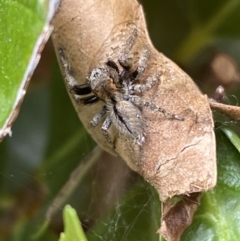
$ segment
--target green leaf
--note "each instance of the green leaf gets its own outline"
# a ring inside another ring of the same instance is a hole
[[[79,220],[76,212],[70,205],[66,205],[64,209],[64,231],[65,229],[64,233],[61,233],[59,241],[75,241],[73,240],[80,241],[87,241],[87,239],[85,235]]]
[[[181,241],[219,240],[230,241],[238,241],[240,236],[240,228],[239,224],[240,210],[240,158],[240,153],[235,147],[221,131],[217,131],[217,143],[218,165],[218,182],[215,189],[204,194],[201,200],[201,204],[194,217],[193,224],[187,229],[182,238]],[[234,133],[228,130],[228,136],[238,142],[239,140]]]
[[[238,135],[230,129],[226,127],[220,127],[220,128],[222,131],[229,139],[238,151],[240,152],[240,139]]]
[[[11,134],[11,126],[19,110],[21,102],[25,94],[27,85],[34,70],[39,60],[39,54],[41,49],[47,40],[51,32],[51,29],[49,23],[57,6],[58,0],[43,0],[33,1],[17,0],[1,0],[0,3],[0,55],[0,140],[7,134]]]

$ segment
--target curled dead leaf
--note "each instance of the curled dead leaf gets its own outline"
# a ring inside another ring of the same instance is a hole
[[[162,203],[162,211],[161,228],[157,231],[167,240],[179,240],[181,236],[184,231],[192,222],[193,215],[197,209],[200,203],[200,193],[194,193],[189,196],[182,196],[182,197],[175,200],[169,201],[165,203]]]
[[[111,153],[120,156],[126,161],[130,168],[142,175],[148,182],[156,188],[161,200],[165,202],[170,197],[202,192],[213,188],[216,183],[216,152],[213,120],[207,97],[202,95],[189,76],[170,60],[154,48],[149,38],[142,8],[137,2],[132,0],[120,1],[115,0],[95,1],[91,0],[85,1],[63,0],[53,22],[55,28],[52,37],[69,93],[72,101],[81,120],[91,135],[102,148]],[[195,210],[195,206],[188,209],[190,203],[184,202],[180,209],[189,213],[189,219],[175,211],[176,206],[173,207],[173,211],[164,212],[166,225],[169,233],[174,232],[168,240],[179,240],[181,233],[191,222],[192,216]],[[81,96],[91,91],[95,94],[84,103],[101,100],[91,105],[82,105]],[[102,134],[101,125],[107,133],[113,141],[112,143]],[[179,228],[173,221],[176,215],[181,219]],[[101,110],[101,121],[96,121],[96,115]],[[109,128],[106,128],[106,119],[110,120]],[[166,229],[160,229],[160,234],[166,233]],[[107,80],[102,82],[101,76],[105,76]],[[126,84],[123,89],[121,81]],[[139,79],[135,78],[141,72]],[[95,127],[89,123],[96,123]],[[104,106],[108,111],[104,112]],[[134,123],[140,127],[134,127]],[[176,226],[172,229],[171,224]],[[140,89],[137,93],[136,89]]]

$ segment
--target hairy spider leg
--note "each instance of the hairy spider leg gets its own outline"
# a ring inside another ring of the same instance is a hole
[[[103,135],[107,140],[109,143],[113,143],[112,139],[110,138],[108,130],[110,127],[112,122],[110,116],[108,116],[103,123],[102,127],[101,128]]]
[[[129,95],[129,101],[130,101],[136,105],[139,106],[143,106],[148,108],[152,110],[153,111],[157,111],[162,113],[166,116],[171,117],[169,118],[175,119],[180,121],[184,121],[184,118],[182,116],[169,112],[166,110],[148,101],[142,99],[138,96]]]
[[[76,85],[78,85],[78,83],[74,78],[72,75],[71,68],[67,62],[66,60],[66,56],[65,56],[63,48],[60,48],[59,46],[58,50],[60,59],[61,60],[64,72],[64,76],[66,80],[67,84],[69,88],[70,89],[71,89]]]
[[[131,74],[131,79],[132,81],[135,80],[135,79],[140,77],[144,72],[147,66],[147,64],[150,53],[148,49],[144,49],[142,54],[139,60],[138,66],[136,70]]]
[[[156,75],[152,77],[148,77],[146,81],[146,83],[142,84],[131,84],[129,87],[129,92],[131,95],[139,93],[143,93],[149,90],[159,81],[160,77],[162,74],[162,72],[161,71],[156,74]]]
[[[104,121],[101,128],[102,133],[104,137],[107,141],[113,145],[113,143],[112,139],[111,139],[108,131],[112,123],[110,116],[107,116],[107,117]],[[103,107],[93,118],[91,122],[90,122],[93,127],[97,126],[104,117],[106,115],[107,111],[107,107],[105,106],[103,106]],[[114,149],[114,146],[113,147]]]
[[[144,72],[147,65],[148,58],[150,53],[149,54],[149,50],[145,49],[144,49],[142,54],[139,60],[139,64],[137,69],[134,72],[130,73],[130,69],[132,66],[132,58],[128,56],[131,49],[137,37],[137,31],[138,30],[134,29],[124,45],[118,60],[123,69],[124,70],[120,73],[119,69],[117,65],[113,60],[109,59],[106,63],[106,64],[109,68],[110,76],[113,80],[116,86],[116,87],[121,88],[123,84],[123,81],[130,80],[128,81],[132,81],[134,80],[138,77]],[[119,77],[120,74],[120,79]]]
[[[90,84],[82,84],[80,85],[74,85],[70,91],[70,93],[73,93],[79,95],[86,95],[91,93],[92,91],[89,85]]]
[[[70,93],[79,96],[87,95],[93,92],[88,84],[83,84],[81,85],[75,85],[71,88]],[[83,97],[79,99],[79,97],[77,100],[84,105],[92,104],[98,102],[99,100],[98,96],[94,95],[90,95],[90,96]]]
[[[96,95],[91,95],[80,99],[76,96],[81,95],[86,95],[91,93],[92,91],[89,85],[88,84],[84,84],[80,85],[78,83],[72,75],[71,68],[67,62],[66,59],[63,48],[60,48],[59,46],[58,50],[60,58],[64,71],[65,78],[69,89],[70,89],[70,93],[75,94],[74,98],[77,102],[81,101],[80,102],[85,105],[87,104],[91,104],[96,102],[100,100],[99,99]]]
[[[90,122],[93,127],[97,126],[103,118],[107,112],[107,110],[106,106],[103,106],[103,107],[93,118],[91,122]]]
[[[84,105],[86,105],[95,103],[99,101],[99,98],[95,95],[90,95],[92,96],[84,97],[78,100]]]
[[[107,60],[106,65],[113,69],[119,74],[119,69],[117,65],[112,59],[108,59],[108,62]]]
[[[128,55],[133,46],[136,40],[137,36],[137,30],[135,27],[129,37],[126,41],[121,51],[118,59],[119,63],[124,69],[128,69],[129,70],[132,65],[132,57]]]
[[[147,64],[150,53],[148,49],[144,49],[141,56],[139,60],[139,63],[137,69],[130,74],[129,71],[132,66],[132,59],[129,55],[129,53],[133,46],[136,40],[137,36],[137,29],[133,29],[132,33],[125,43],[121,52],[118,60],[120,65],[123,67],[123,71],[120,74],[120,81],[122,85],[123,80],[129,80],[130,82],[134,82],[134,80],[140,77],[144,72],[147,66]],[[142,84],[130,85],[130,94],[141,93],[145,92],[152,88],[158,81],[160,76],[163,73],[158,73],[156,76],[152,77],[148,77],[145,84]],[[109,66],[113,68],[119,73],[118,67],[116,65],[112,60],[111,66]]]
[[[120,74],[119,69],[117,65],[113,60],[109,59],[108,60],[106,63],[107,66],[109,67],[108,70],[110,77],[113,81],[115,85],[117,88],[121,88],[122,86],[122,79],[120,78],[119,77]]]
[[[121,82],[125,81],[125,82],[130,80],[131,79],[131,75],[130,70],[132,66],[132,62],[133,56],[130,56],[129,53],[135,43],[135,42],[137,38],[137,30],[138,29],[134,28],[123,46],[121,51],[119,55],[118,61],[121,66],[123,69],[123,70],[120,74],[120,80]]]
[[[158,72],[155,76],[151,77],[148,77],[145,83],[143,84],[130,84],[129,89],[129,94],[132,94],[143,93],[149,90],[158,82],[160,77],[162,74],[162,72]],[[139,60],[139,63],[137,69],[130,75],[132,75],[131,82],[134,82],[134,80],[140,77],[144,72],[147,66],[147,64],[150,53],[148,49],[144,49],[142,54]]]

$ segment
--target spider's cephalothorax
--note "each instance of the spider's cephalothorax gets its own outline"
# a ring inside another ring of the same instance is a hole
[[[104,65],[104,67],[94,68],[87,78],[87,83],[81,85],[77,84],[76,80],[72,77],[70,67],[68,66],[62,49],[59,49],[59,52],[72,94],[74,94],[76,100],[79,101],[85,105],[94,103],[100,100],[104,102],[103,108],[95,115],[91,121],[92,126],[97,126],[105,116],[106,117],[102,125],[102,130],[103,134],[109,142],[113,143],[112,139],[109,135],[108,130],[112,123],[118,131],[120,135],[133,139],[135,143],[141,146],[145,142],[144,121],[141,108],[146,107],[154,111],[158,111],[171,118],[179,120],[184,120],[182,117],[168,112],[164,109],[155,105],[151,102],[145,100],[140,97],[141,94],[151,89],[160,79],[162,72],[158,72],[153,76],[148,78],[144,81],[141,80],[142,75],[146,68],[150,52],[146,49],[143,50],[139,60],[137,69],[132,70],[132,59],[127,56],[133,44],[136,37],[135,33],[133,32],[120,53],[118,60],[118,64],[109,58]]]

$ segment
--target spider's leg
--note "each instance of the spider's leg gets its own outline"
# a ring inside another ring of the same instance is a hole
[[[131,84],[129,87],[129,93],[132,95],[138,93],[143,93],[149,90],[159,81],[160,77],[162,74],[162,72],[158,72],[155,76],[151,77],[148,77],[146,81],[146,83],[142,84]]]
[[[144,100],[137,96],[132,95],[130,96],[129,97],[129,101],[138,106],[146,107],[152,110],[152,111],[156,111],[160,112],[165,116],[181,121],[184,121],[184,117],[183,117],[180,115],[174,114],[166,110],[165,109],[154,104],[149,101]]]
[[[132,30],[132,32],[129,37],[126,41],[121,51],[118,59],[119,63],[123,68],[123,69],[128,70],[131,68],[132,64],[132,57],[128,55],[133,46],[136,40],[137,36],[137,30],[136,28]]]
[[[92,91],[89,85],[90,84],[83,84],[81,85],[74,85],[70,91],[70,93],[72,93],[78,95],[86,95],[91,93]]]
[[[72,73],[70,65],[67,63],[66,58],[66,57],[62,48],[58,48],[58,49],[60,60],[62,64],[64,73],[64,77],[66,81],[67,85],[70,90],[73,88],[75,87],[73,86],[79,85],[79,84],[72,75]]]
[[[107,109],[105,105],[101,110],[101,111],[98,112],[93,118],[91,122],[90,122],[93,127],[97,126],[103,118],[106,113],[107,113]]]
[[[144,49],[142,54],[139,60],[138,66],[136,70],[131,74],[131,80],[134,80],[139,77],[143,74],[147,66],[147,64],[150,53],[148,49]]]
[[[122,86],[122,80],[123,79],[119,78],[119,69],[117,65],[113,60],[109,59],[106,63],[107,67],[108,65],[108,70],[110,77],[113,81],[117,88],[121,88]]]
[[[81,104],[86,105],[95,103],[99,101],[99,98],[95,95],[91,95],[83,98],[78,99],[78,100]]]
[[[74,78],[72,75],[72,73],[70,65],[67,63],[66,58],[66,57],[62,48],[58,48],[60,60],[62,64],[65,78],[67,86],[70,90],[70,93],[74,95],[73,96],[76,102],[81,103],[85,105],[87,104],[91,104],[96,102],[100,99],[97,96],[93,95],[88,96],[83,98],[79,98],[79,95],[87,95],[91,93],[92,92],[91,88],[89,84],[85,84],[79,85],[79,84]]]
[[[113,143],[112,139],[110,138],[108,130],[110,127],[112,122],[111,121],[110,116],[108,116],[105,120],[101,128],[102,132],[104,136],[107,140],[109,143]]]
[[[117,65],[113,60],[109,59],[106,63],[106,65],[113,69],[119,74],[119,69]]]

